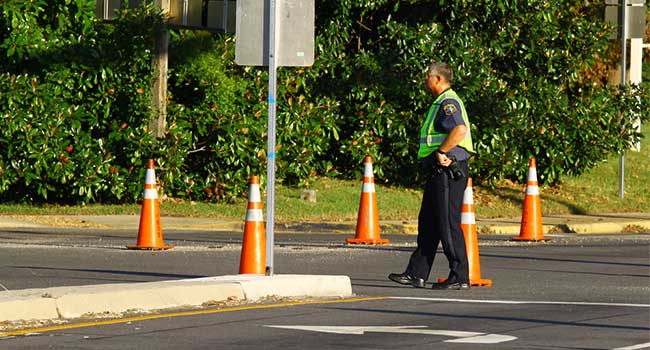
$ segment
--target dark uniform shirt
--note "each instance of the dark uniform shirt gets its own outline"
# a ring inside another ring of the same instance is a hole
[[[465,123],[462,117],[461,107],[455,99],[446,99],[441,101],[441,106],[435,119],[434,124],[434,128],[436,131],[448,134],[455,127],[459,125],[465,125],[469,128]],[[471,154],[461,147],[455,147],[445,153],[453,156],[460,161],[469,159]]]

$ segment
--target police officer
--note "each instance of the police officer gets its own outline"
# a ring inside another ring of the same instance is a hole
[[[432,289],[455,290],[469,289],[469,275],[468,262],[464,237],[461,227],[461,210],[463,194],[466,187],[469,172],[467,162],[474,152],[470,132],[470,125],[466,111],[462,101],[452,89],[453,71],[447,63],[433,63],[429,67],[425,80],[426,86],[435,99],[429,110],[420,133],[418,158],[427,178],[418,219],[417,247],[411,256],[406,271],[400,274],[390,273],[389,279],[398,283],[423,288],[429,276],[438,245],[442,243],[444,253],[448,260],[450,271],[445,282],[433,283]]]

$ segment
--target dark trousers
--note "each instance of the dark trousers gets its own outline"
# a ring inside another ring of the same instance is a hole
[[[447,278],[450,282],[469,282],[468,262],[465,241],[461,226],[461,209],[464,191],[467,184],[467,177],[451,180],[447,172],[438,173],[434,171],[428,179],[424,189],[423,197],[418,219],[418,226],[417,247],[411,256],[405,273],[427,280],[431,270],[438,245],[442,243],[443,251],[448,260],[450,272]],[[465,174],[469,174],[466,160],[459,163]]]

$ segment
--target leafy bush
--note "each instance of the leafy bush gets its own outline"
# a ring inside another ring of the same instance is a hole
[[[306,186],[315,176],[361,177],[363,157],[372,155],[377,181],[411,186],[418,178],[416,159],[418,130],[432,99],[424,90],[422,79],[430,61],[448,61],[456,70],[455,88],[467,104],[478,155],[471,165],[477,182],[506,178],[524,180],[529,157],[536,156],[540,181],[549,183],[586,171],[612,153],[621,152],[639,137],[631,126],[638,116],[647,123],[650,113],[650,85],[620,89],[605,84],[608,68],[615,60],[615,45],[607,41],[608,29],[600,20],[602,5],[586,6],[584,1],[436,1],[343,0],[316,2],[316,63],[310,68],[280,67],[277,82],[277,181]],[[157,141],[149,135],[153,37],[163,23],[163,16],[150,6],[120,11],[117,20],[109,25],[93,19],[94,0],[6,0],[0,14],[0,73],[0,190],[3,200],[64,203],[131,202],[140,199],[146,158],[155,158],[162,192],[170,196],[202,200],[229,200],[246,192],[250,176],[266,174],[268,76],[266,68],[235,66],[233,35],[180,30],[171,32],[167,134]]]
[[[268,77],[263,69],[234,66],[234,41],[225,35],[215,39],[207,33],[196,33],[184,31],[171,39],[170,78],[169,86],[171,98],[169,112],[173,130],[178,130],[183,140],[189,142],[189,149],[184,163],[192,177],[190,186],[179,183],[175,187],[194,198],[229,198],[246,190],[251,175],[265,174],[266,164],[267,110]],[[278,98],[277,135],[277,173],[279,181],[295,183],[313,176],[314,169],[327,169],[327,165],[318,164],[328,150],[329,138],[336,137],[338,126],[334,123],[333,102],[325,98],[312,95],[309,86],[309,73],[303,69],[286,69],[282,68],[278,76]]]
[[[154,21],[162,22],[162,17],[145,8],[122,14],[122,19],[116,26],[106,26],[96,23],[93,17],[94,1],[8,1],[3,8],[2,26],[14,28],[0,45],[8,59],[2,66],[4,72],[0,73],[0,187],[4,200],[75,203],[131,201],[140,195],[142,185],[137,184],[144,173],[145,157],[154,153],[156,145],[141,122],[150,118],[151,42]]]
[[[424,93],[421,78],[430,61],[448,61],[456,70],[455,88],[465,100],[474,127],[472,131],[478,155],[472,166],[473,175],[479,181],[490,181],[503,178],[525,180],[529,156],[536,156],[540,182],[555,182],[563,175],[578,175],[604,159],[606,155],[622,151],[640,137],[629,126],[639,115],[644,122],[649,118],[648,85],[623,95],[616,89],[603,86],[607,71],[600,77],[599,72],[612,59],[607,27],[600,21],[602,6],[586,6],[584,1],[438,1],[365,2],[349,0],[338,2],[322,12],[332,14],[318,22],[324,29],[319,35],[319,59],[314,68],[325,72],[319,80],[324,88],[322,93],[340,97],[345,134],[341,136],[339,157],[336,161],[344,174],[364,152],[380,158],[378,173],[390,182],[413,183],[415,146],[418,129],[432,99]],[[369,138],[385,141],[374,145]]]
[[[640,136],[634,133],[632,122],[639,114],[645,121],[649,116],[648,89],[634,90],[635,94],[621,93],[616,89],[605,87],[603,83],[607,78],[606,70],[601,72],[604,63],[611,61],[608,38],[609,32],[602,22],[594,19],[601,18],[602,6],[587,6],[581,1],[494,1],[458,4],[450,1],[442,8],[444,28],[450,38],[445,45],[454,48],[445,52],[443,58],[460,67],[461,87],[464,92],[477,129],[475,142],[480,155],[473,167],[478,179],[491,180],[500,178],[525,179],[529,157],[536,157],[540,182],[555,182],[563,175],[578,175],[605,159],[608,154],[621,152]]]

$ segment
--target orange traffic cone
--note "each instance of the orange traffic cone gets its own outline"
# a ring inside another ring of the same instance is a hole
[[[144,197],[141,211],[138,238],[135,246],[127,246],[128,249],[147,250],[165,250],[173,248],[172,246],[165,246],[164,243],[160,218],[158,195],[153,159],[149,159],[146,172],[145,181]]]
[[[472,178],[468,178],[467,182],[467,186],[464,193],[461,215],[461,227],[463,231],[465,240],[469,267],[469,277],[471,286],[492,286],[492,280],[481,278],[479,254],[477,234],[477,227],[475,218],[475,214],[473,196]]]
[[[523,212],[521,221],[520,236],[511,239],[517,241],[545,241],[550,239],[544,239],[542,225],[542,215],[540,195],[537,178],[535,158],[531,157],[529,163],[528,179],[523,207]]]
[[[461,228],[463,232],[466,245],[466,249],[469,267],[469,277],[471,286],[492,286],[492,280],[488,279],[481,279],[477,232],[475,216],[473,196],[472,179],[468,177],[467,186],[464,192],[462,208],[461,209]],[[446,278],[440,278],[438,282],[444,282]]]
[[[262,210],[262,206],[258,176],[252,176],[251,178],[248,203],[240,261],[240,274],[265,274],[266,266],[266,244],[265,229]]]
[[[349,244],[389,244],[389,239],[380,239],[380,230],[377,209],[373,170],[372,167],[372,158],[366,155],[364,162],[365,166],[361,197],[355,238],[349,238],[345,240]]]

